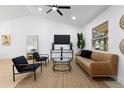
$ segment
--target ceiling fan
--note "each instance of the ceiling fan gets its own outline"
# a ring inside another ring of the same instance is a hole
[[[46,5],[52,8],[45,13],[50,13],[52,10],[57,11],[62,17],[63,13],[58,9],[71,9],[71,7],[69,6],[64,6],[52,5]]]

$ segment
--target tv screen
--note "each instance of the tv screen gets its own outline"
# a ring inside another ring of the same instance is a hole
[[[54,35],[54,44],[70,44],[70,35]]]

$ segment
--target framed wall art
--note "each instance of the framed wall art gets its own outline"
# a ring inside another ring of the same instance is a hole
[[[4,46],[9,45],[10,45],[10,35],[2,35],[1,39],[2,41],[2,45],[6,45]]]
[[[119,46],[121,53],[124,54],[124,39],[122,39]]]
[[[120,24],[119,22],[120,28],[124,30],[124,15],[123,15],[120,20]]]

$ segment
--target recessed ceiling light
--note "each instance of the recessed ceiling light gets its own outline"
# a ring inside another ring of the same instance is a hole
[[[40,11],[44,10],[40,7],[37,9]]]
[[[74,16],[72,16],[72,20],[76,20],[76,17]]]

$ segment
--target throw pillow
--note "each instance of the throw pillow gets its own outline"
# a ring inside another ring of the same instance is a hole
[[[80,56],[87,58],[91,59],[89,58],[91,58],[92,51],[88,50],[82,50]]]

